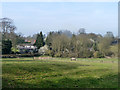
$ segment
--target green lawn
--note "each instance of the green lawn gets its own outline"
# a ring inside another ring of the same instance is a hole
[[[76,61],[70,61],[70,59],[68,58],[56,58],[48,60],[34,60],[31,58],[23,58],[19,59],[15,58],[16,59],[3,59],[2,64],[2,73],[3,77],[2,82],[3,88],[117,88],[118,82],[118,66],[117,59],[79,59]]]

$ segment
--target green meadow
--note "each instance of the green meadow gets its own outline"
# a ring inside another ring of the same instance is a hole
[[[5,88],[118,88],[118,60],[116,59],[107,59],[103,58],[99,59],[81,58],[77,59],[77,61],[71,61],[70,58],[54,58],[47,60],[33,60],[33,58],[19,58],[21,59],[15,58],[6,58],[2,59],[2,87]]]

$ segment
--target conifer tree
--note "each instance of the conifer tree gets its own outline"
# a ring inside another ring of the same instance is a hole
[[[41,33],[37,35],[37,37],[36,41],[34,45],[39,49],[40,47],[44,46],[44,40],[42,32],[39,32]]]

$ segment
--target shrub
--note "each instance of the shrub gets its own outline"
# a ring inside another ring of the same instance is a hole
[[[58,52],[53,56],[57,57],[61,57],[61,53],[59,52]]]
[[[62,53],[61,57],[65,57],[64,58],[68,57],[69,53],[65,52],[63,53]]]
[[[93,52],[89,51],[90,50],[87,50],[83,51],[83,58],[89,58],[93,57]]]
[[[97,51],[93,53],[94,58],[103,58],[105,56],[103,54],[98,51]]]
[[[12,47],[11,49],[12,53],[11,51],[12,54],[17,53],[19,53],[19,50],[16,48]]]
[[[78,57],[78,54],[76,53],[69,53],[68,57],[72,58],[73,57]]]
[[[46,52],[45,50],[45,55],[52,56],[53,57],[55,53],[53,50],[47,50]]]

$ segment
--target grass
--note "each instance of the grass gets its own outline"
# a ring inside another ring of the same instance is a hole
[[[19,58],[21,59],[13,58],[14,59],[6,58],[8,59],[3,59],[2,64],[2,78],[3,76],[2,82],[3,88],[118,88],[118,66],[117,59],[77,59],[77,61],[70,61],[70,59],[68,58],[56,58],[48,60],[33,60],[33,58]]]

